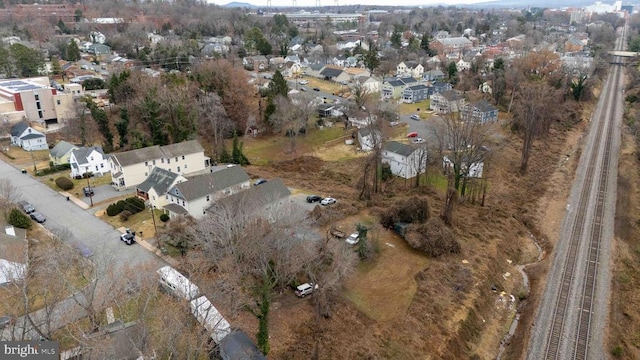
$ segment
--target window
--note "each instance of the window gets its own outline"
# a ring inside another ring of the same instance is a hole
[[[180,168],[179,165],[177,168],[177,172],[180,173]]]
[[[38,102],[36,104],[37,109],[40,110],[41,108],[41,104],[42,103]]]
[[[171,159],[167,158],[167,164],[170,164],[170,160]]]
[[[102,162],[100,165],[100,168],[104,168],[104,164]]]
[[[210,201],[210,195],[208,195],[207,194],[206,199],[207,202]]]
[[[161,158],[161,163],[164,163],[164,158]]]
[[[172,171],[171,168],[168,168],[168,171],[171,172]]]
[[[38,111],[38,114],[39,118],[43,118],[43,111],[39,110],[41,111]]]
[[[156,165],[156,160],[153,160],[152,163],[152,165]]]
[[[178,161],[178,157],[175,157],[175,161],[177,162]]]
[[[184,199],[182,202],[182,206],[185,206],[185,202]]]
[[[145,171],[145,177],[149,176],[148,175],[147,171],[146,173]]]
[[[183,160],[185,160],[185,156],[183,154],[182,159]]]
[[[187,169],[187,164],[186,165],[185,163],[184,168]]]
[[[95,168],[97,172],[99,169],[99,168],[96,164]]]
[[[61,105],[61,101],[60,100],[56,100],[57,105]]]
[[[90,159],[92,162],[94,160],[93,156],[91,156]]]
[[[148,166],[148,161],[145,161],[145,166]]]
[[[39,95],[37,94],[35,94],[34,97],[36,101],[39,101]]]
[[[168,200],[169,200],[169,195],[165,195],[165,199]]]

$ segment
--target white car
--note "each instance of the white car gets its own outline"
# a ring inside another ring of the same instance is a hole
[[[415,114],[413,115],[412,115],[409,117],[413,120],[420,121],[421,119],[419,115]]]
[[[325,206],[333,204],[337,202],[337,200],[333,198],[329,197],[325,198],[320,202],[320,204]]]
[[[393,121],[391,122],[390,122],[389,126],[392,127],[397,126],[401,123],[398,121]]]
[[[300,80],[298,83],[301,85],[305,85],[309,84],[309,81],[307,80]]]
[[[350,234],[349,236],[345,241],[347,244],[352,245],[356,245],[359,241],[359,233],[357,232]]]
[[[307,283],[300,285],[296,288],[295,292],[296,296],[301,297],[301,298],[307,296],[305,295],[311,294],[314,290],[318,289],[318,285],[313,283]]]
[[[421,138],[415,138],[411,140],[413,142],[411,143],[418,144],[425,143],[426,141],[425,139]]]

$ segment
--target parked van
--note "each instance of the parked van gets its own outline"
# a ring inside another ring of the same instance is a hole
[[[299,285],[296,289],[295,294],[299,297],[304,297],[309,294],[311,294],[314,290],[318,288],[318,285],[313,283],[304,283],[306,284]]]
[[[175,296],[190,301],[199,296],[199,290],[197,286],[171,266],[165,266],[157,270],[159,276],[159,282],[163,288]]]
[[[216,344],[219,344],[222,339],[228,335],[231,331],[230,325],[207,298],[204,296],[200,296],[190,302],[191,311],[193,315],[202,326],[209,332],[211,337]]]

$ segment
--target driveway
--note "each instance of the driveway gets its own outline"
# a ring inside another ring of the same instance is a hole
[[[135,190],[133,188],[121,191],[116,190],[110,185],[102,185],[91,188],[94,190],[94,194],[92,198],[87,197],[82,193],[82,189],[73,192],[79,199],[88,205],[90,205],[92,200],[94,205],[96,204],[126,195],[134,194]]]
[[[418,137],[422,138],[426,140],[428,145],[435,144],[438,140],[434,133],[433,127],[434,125],[434,119],[430,118],[429,120],[423,119],[419,121],[410,119],[410,115],[400,115],[400,121],[408,125],[407,133],[416,132],[418,133]]]

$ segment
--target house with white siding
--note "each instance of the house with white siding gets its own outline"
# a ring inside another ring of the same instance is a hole
[[[73,149],[69,158],[69,163],[71,167],[71,172],[70,176],[73,178],[77,177],[81,177],[86,173],[99,174],[100,176],[110,171],[110,165],[101,147],[97,146],[90,147],[84,147]]]
[[[241,166],[235,166],[231,167],[226,167],[220,170],[200,175],[187,179],[187,181],[179,182],[170,188],[165,195],[166,203],[163,207],[164,211],[168,213],[171,218],[181,215],[189,215],[197,219],[200,218],[206,214],[206,209],[210,207],[212,203],[224,197],[230,196],[239,192],[250,188],[250,178]]]
[[[389,141],[384,144],[382,154],[382,162],[390,165],[391,172],[395,175],[407,179],[412,178],[426,171],[427,159],[427,153],[426,149],[401,143],[394,141]]]
[[[34,129],[25,122],[20,122],[12,127],[10,132],[11,134],[11,145],[22,147],[25,151],[44,150],[48,150],[48,146],[45,134]]]
[[[154,167],[149,176],[140,184],[136,186],[136,196],[148,202],[152,206],[159,209],[163,207],[167,204],[167,199],[166,194],[168,190],[177,184],[187,180],[185,177],[159,167]]]
[[[197,140],[192,140],[164,146],[154,146],[113,154],[109,158],[109,162],[112,180],[112,186],[118,190],[122,190],[130,188],[140,184],[148,177],[155,166],[183,176],[187,176],[201,174],[210,171],[210,159],[204,155],[204,150]]]

